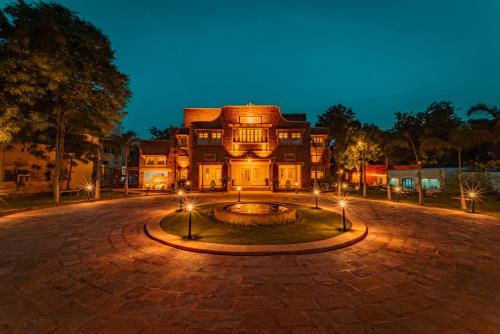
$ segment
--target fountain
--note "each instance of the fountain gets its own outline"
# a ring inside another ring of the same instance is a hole
[[[215,219],[221,222],[239,225],[275,225],[292,223],[296,221],[296,209],[290,206],[275,203],[253,202],[246,202],[242,203],[227,203],[216,206],[214,210]]]

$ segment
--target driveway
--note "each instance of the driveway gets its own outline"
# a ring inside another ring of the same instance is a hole
[[[348,248],[320,254],[291,256],[225,256],[191,253],[167,247],[147,238],[143,231],[144,223],[161,218],[167,210],[179,205],[174,196],[147,197],[79,204],[17,214],[0,218],[0,332],[42,333],[95,332],[124,333],[266,333],[500,333],[500,221],[496,218],[437,209],[354,199],[348,212],[368,224],[369,233],[366,239]],[[268,197],[289,202],[313,202],[307,195],[277,195],[243,194],[243,199]],[[205,194],[196,196],[200,203],[233,199],[235,194]],[[326,195],[320,201],[321,206],[334,206],[333,199]]]

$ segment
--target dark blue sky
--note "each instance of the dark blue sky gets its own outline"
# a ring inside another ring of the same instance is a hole
[[[129,113],[124,123],[125,128],[135,130],[144,137],[149,136],[147,129],[153,125],[161,127],[182,122],[183,107],[215,107],[234,104],[277,104],[286,112],[306,112],[310,121],[316,121],[316,116],[330,105],[342,103],[352,107],[361,121],[375,123],[383,127],[391,127],[394,111],[422,110],[434,100],[451,100],[463,111],[476,102],[500,104],[500,23],[500,0],[350,1],[256,1],[66,0],[58,0],[103,30],[111,38],[120,70],[130,75],[134,97],[128,109]],[[2,6],[8,1],[0,0]]]

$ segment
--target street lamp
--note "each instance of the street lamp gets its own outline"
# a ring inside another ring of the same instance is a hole
[[[338,204],[341,209],[342,207],[342,215],[343,231],[345,231],[347,230],[346,226],[345,213],[345,209],[347,206],[347,201],[346,201],[342,199],[338,201]]]
[[[177,195],[178,193],[179,201],[179,210],[177,211],[182,212],[182,202],[184,194],[184,191],[181,189],[179,189]]]
[[[343,183],[342,186],[342,188],[344,192],[344,197],[347,193],[347,189],[348,187],[347,183]]]
[[[194,206],[192,203],[188,203],[186,206],[186,209],[189,213],[188,230],[188,236],[187,238],[191,240],[192,238],[192,212],[194,208]]]
[[[238,197],[238,202],[242,201],[241,200],[241,190],[242,190],[241,186],[239,186],[237,187]]]
[[[396,202],[399,202],[399,197],[401,190],[402,189],[398,186],[397,185],[394,189],[394,190],[396,194]]]
[[[298,182],[295,182],[295,192],[298,193]]]
[[[188,193],[190,189],[190,185],[191,183],[188,179],[185,183]]]
[[[478,196],[476,192],[474,190],[470,190],[468,194],[468,196],[471,200],[471,212],[474,213],[475,213],[475,202]]]
[[[320,193],[319,189],[314,189],[313,194],[314,192],[315,198],[315,208],[318,209],[318,198]]]

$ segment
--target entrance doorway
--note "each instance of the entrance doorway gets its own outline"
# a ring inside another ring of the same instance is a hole
[[[245,187],[251,185],[251,169],[249,168],[241,168],[241,186]]]
[[[266,160],[254,160],[250,161],[244,160],[246,161],[231,161],[230,163],[231,185],[235,187],[240,186],[246,188],[268,189],[270,186],[270,161]]]

